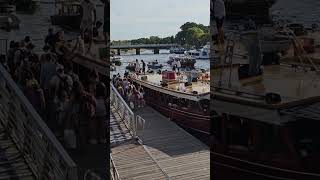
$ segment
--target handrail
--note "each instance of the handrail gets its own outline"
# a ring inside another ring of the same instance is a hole
[[[54,135],[41,118],[16,84],[11,78],[7,71],[0,65],[0,103],[2,107],[0,110],[0,115],[4,116],[0,121],[6,129],[25,159],[33,173],[37,179],[50,179],[73,180],[78,180],[77,166]]]
[[[137,123],[135,115],[131,109],[124,100],[113,85],[114,84],[110,83],[110,97],[111,105],[113,105],[118,111],[119,109],[118,113],[121,117],[126,125],[127,125],[130,132],[135,139],[137,136]]]
[[[118,172],[116,167],[115,166],[114,161],[111,154],[110,155],[110,170],[111,180],[121,180],[120,177],[119,173]]]

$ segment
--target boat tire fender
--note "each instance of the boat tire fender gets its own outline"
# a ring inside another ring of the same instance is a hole
[[[265,99],[268,105],[269,104],[273,104],[280,103],[281,101],[281,96],[279,94],[273,93],[266,93],[265,98]]]

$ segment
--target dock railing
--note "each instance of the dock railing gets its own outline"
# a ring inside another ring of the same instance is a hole
[[[8,73],[0,64],[0,122],[5,127],[8,134],[15,143],[21,154],[25,159],[36,179],[48,179],[71,180],[78,180],[77,166],[67,153],[60,143],[38,114]]]
[[[130,131],[131,135],[135,138],[137,138],[137,121],[134,113],[133,112],[122,97],[115,88],[111,82],[110,84],[110,105],[113,106],[123,122],[125,123],[127,127]]]
[[[111,175],[110,179],[113,180],[121,180],[120,177],[120,176],[116,168],[111,154],[110,155],[110,177]]]

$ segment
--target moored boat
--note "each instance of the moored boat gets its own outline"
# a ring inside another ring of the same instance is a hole
[[[118,56],[112,56],[111,59],[111,63],[113,63],[117,66],[121,66],[122,62],[120,61],[122,61],[122,57]]]
[[[163,65],[158,63],[157,61],[152,61],[154,62],[149,62],[147,65],[149,69],[160,69],[164,66]]]
[[[216,68],[212,71],[214,79],[211,88],[212,102],[211,100],[212,118],[212,136],[211,141],[212,149],[211,156],[214,160],[212,164],[216,178],[221,177],[228,179],[233,179],[241,177],[245,178],[249,180],[260,179],[276,180],[281,179],[320,179],[319,158],[319,147],[320,137],[318,132],[315,127],[319,126],[320,112],[319,108],[320,98],[320,82],[313,80],[319,78],[319,69],[315,67],[313,68],[280,64],[266,65],[260,68],[263,62],[259,55],[255,53],[254,49],[248,49],[249,53],[249,63],[244,65],[234,64]]]
[[[144,89],[145,94],[144,97],[147,104],[151,106],[164,115],[168,117],[179,125],[185,128],[207,137],[209,136],[210,124],[209,104],[210,96],[210,84],[209,86],[210,77],[209,72],[193,71],[185,72],[178,76],[175,72],[169,71],[164,71],[160,74],[157,73],[144,75],[132,75],[131,78],[136,84],[141,85]]]
[[[194,68],[195,62],[196,64],[196,59],[190,56],[182,55],[178,55],[180,56],[170,56],[168,62],[166,62],[170,65],[174,64],[172,63],[179,60],[181,64],[181,67],[184,68]]]
[[[80,8],[81,6],[79,2],[77,1],[67,0],[69,1],[56,1],[57,10],[58,8],[58,13],[51,16],[51,21],[52,25],[57,25],[73,29],[78,29],[80,28],[81,20]]]

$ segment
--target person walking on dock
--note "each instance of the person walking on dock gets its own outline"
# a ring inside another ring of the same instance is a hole
[[[213,0],[213,4],[212,2],[213,8],[213,14],[215,19],[218,32],[218,43],[220,44],[224,44],[224,38],[223,25],[226,14],[225,5],[223,0]]]
[[[84,0],[81,3],[82,12],[81,10],[82,19],[80,29],[81,27],[81,34],[83,39],[87,38],[87,42],[89,43],[89,47],[88,48],[87,53],[89,53],[91,49],[93,36],[93,27],[96,21],[96,9],[94,3],[90,0]],[[86,35],[88,36],[85,36]]]

